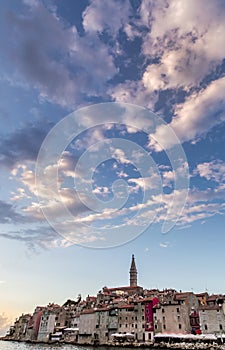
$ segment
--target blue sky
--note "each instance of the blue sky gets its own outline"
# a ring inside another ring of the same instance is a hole
[[[0,40],[1,49],[0,64],[0,89],[2,97],[0,103],[0,187],[1,191],[0,204],[0,326],[2,330],[21,312],[32,312],[36,305],[44,305],[51,301],[62,303],[68,298],[75,298],[81,292],[83,297],[97,292],[102,286],[127,285],[131,254],[135,254],[139,275],[139,284],[146,288],[172,288],[197,291],[224,292],[221,276],[224,268],[225,158],[225,102],[224,98],[225,78],[225,6],[222,0],[158,0],[91,0],[87,1],[57,0],[15,0],[0,3]]]

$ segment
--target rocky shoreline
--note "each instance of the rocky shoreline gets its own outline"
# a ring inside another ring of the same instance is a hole
[[[219,344],[216,342],[194,341],[165,342],[165,341],[147,343],[129,342],[109,342],[105,344],[101,344],[95,343],[91,344],[89,343],[83,344],[79,344],[73,341],[53,341],[43,342],[35,340],[25,340],[13,339],[9,337],[1,337],[0,340],[2,341],[21,342],[33,344],[46,344],[53,345],[51,344],[60,345],[74,345],[82,347],[82,346],[105,347],[115,347],[134,348],[138,348],[161,349],[166,349],[189,350],[225,350],[225,344]]]

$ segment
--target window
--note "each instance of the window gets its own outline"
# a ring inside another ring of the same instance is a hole
[[[134,326],[134,324],[132,324],[132,329]]]
[[[179,323],[179,329],[183,328],[182,327],[181,323],[180,325]]]
[[[180,311],[178,307],[177,310],[178,314]]]
[[[137,324],[135,324],[135,328],[137,328]]]
[[[209,329],[208,328],[206,323],[204,327],[205,327],[205,330]]]
[[[193,321],[194,321],[191,317],[191,324],[194,325]],[[178,321],[180,321],[180,316],[178,314],[177,319],[178,317]]]
[[[163,322],[165,322],[165,317],[163,315]]]
[[[148,333],[148,340],[151,340],[151,333]]]
[[[157,329],[157,325],[155,325],[155,329]]]
[[[135,320],[137,320],[137,316],[135,316]]]
[[[165,311],[163,307],[162,309],[162,313],[166,312]]]
[[[144,316],[142,316],[142,320],[144,320]]]
[[[127,329],[127,324],[125,325],[126,327]]]
[[[99,328],[99,325],[96,325],[96,328]]]
[[[145,328],[145,324],[142,324],[142,328]]]
[[[163,328],[166,329],[166,325],[164,323]]]
[[[220,330],[223,330],[223,327],[221,323],[219,326]]]

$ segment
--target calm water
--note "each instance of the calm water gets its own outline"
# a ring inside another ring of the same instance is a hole
[[[47,345],[41,344],[30,344],[15,342],[4,341],[0,341],[0,350],[134,350],[134,348],[106,347],[92,347],[86,346],[66,345],[51,345],[45,344]]]
[[[58,345],[32,344],[20,343],[18,342],[0,341],[0,350],[93,350],[93,348],[91,347],[83,346],[69,345]],[[101,348],[102,350],[106,350],[106,349],[107,348]],[[110,349],[108,347],[107,350],[108,350]]]

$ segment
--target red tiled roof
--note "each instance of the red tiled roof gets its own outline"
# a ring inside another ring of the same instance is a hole
[[[207,301],[217,301],[215,300],[220,299],[225,300],[225,295],[212,295],[208,297]]]
[[[107,307],[103,308],[98,308],[94,310],[96,312],[107,311],[110,309]]]
[[[121,305],[117,307],[120,309],[133,309],[134,307],[134,305],[126,304],[128,305]]]
[[[175,300],[184,300],[190,295],[194,293],[191,292],[185,292],[181,293],[176,293],[175,296]]]
[[[216,306],[212,305],[214,306],[204,305],[206,306],[201,306],[199,307],[199,311],[208,310],[221,310],[221,307],[214,305]]]
[[[126,290],[130,290],[134,289],[143,288],[139,286],[125,286],[123,287],[118,287],[108,288],[109,291]]]
[[[197,298],[198,297],[204,297],[208,295],[208,293],[206,292],[202,292],[204,293],[199,293],[195,294]]]
[[[94,313],[95,310],[93,309],[86,309],[82,311],[81,314],[89,314]]]

